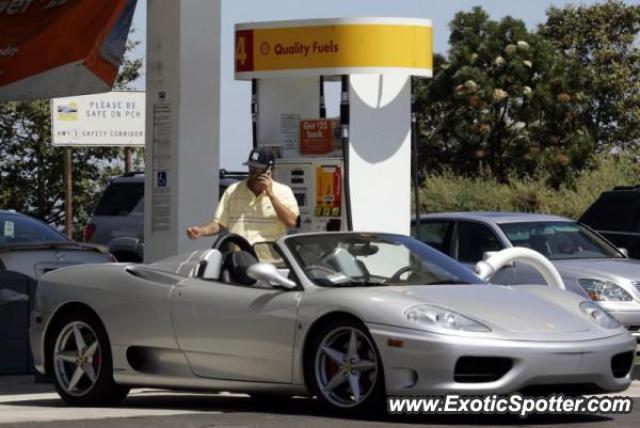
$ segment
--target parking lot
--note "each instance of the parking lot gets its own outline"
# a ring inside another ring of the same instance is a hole
[[[573,415],[551,416],[539,415],[521,419],[516,416],[376,416],[356,418],[344,418],[327,414],[314,400],[303,398],[284,399],[277,401],[259,401],[242,394],[206,394],[145,389],[135,389],[120,407],[106,408],[72,408],[64,406],[49,383],[34,383],[32,376],[0,376],[0,425],[26,427],[116,427],[277,427],[320,427],[425,426],[494,426],[498,425],[553,426],[560,424],[570,424],[574,427],[636,427],[640,402],[640,381],[634,381],[630,389],[623,394],[634,398],[634,411],[627,415],[603,416],[598,415],[580,416]]]

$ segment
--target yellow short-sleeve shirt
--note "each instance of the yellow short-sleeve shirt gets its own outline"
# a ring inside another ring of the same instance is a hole
[[[264,192],[257,196],[247,187],[247,181],[243,180],[228,187],[221,198],[213,220],[225,228],[230,232],[238,234],[244,237],[252,244],[257,242],[274,241],[286,234],[287,228],[279,219],[269,197]],[[290,210],[299,216],[299,208],[293,192],[287,185],[273,181],[273,191],[276,197]]]

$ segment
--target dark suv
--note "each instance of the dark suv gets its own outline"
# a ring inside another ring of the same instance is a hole
[[[603,192],[600,196],[586,211],[579,220],[601,234],[616,246],[627,250],[630,257],[640,259],[640,186],[616,187],[609,191]]]
[[[91,219],[84,232],[84,238],[86,242],[98,243],[109,247],[110,252],[119,262],[142,262],[144,258],[144,172],[132,172],[124,175],[112,178],[99,199]],[[221,195],[231,184],[246,178],[247,174],[243,172],[229,172],[223,169],[220,172],[219,190]]]

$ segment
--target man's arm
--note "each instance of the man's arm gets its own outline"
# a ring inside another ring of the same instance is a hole
[[[297,222],[297,214],[286,206],[272,191],[267,191],[267,195],[268,195],[270,199],[278,217],[283,224],[288,228],[295,227]]]
[[[187,229],[187,236],[191,239],[196,239],[203,236],[209,236],[217,234],[224,230],[226,225],[228,224],[228,213],[229,189],[227,189],[220,200],[216,212],[215,216],[210,222],[197,226],[189,226]]]
[[[210,236],[215,235],[221,232],[224,228],[218,223],[214,220],[210,222],[199,226],[189,226],[187,229],[187,234],[190,239],[195,239],[204,236]]]
[[[258,183],[262,186],[267,195],[270,199],[279,219],[288,229],[296,226],[297,222],[298,213],[287,206],[287,204],[276,195],[273,189],[273,181],[270,173],[259,176]]]

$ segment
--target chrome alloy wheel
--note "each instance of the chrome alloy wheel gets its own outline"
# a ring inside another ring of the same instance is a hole
[[[335,406],[343,408],[350,408],[355,407],[364,402],[376,387],[378,372],[378,363],[375,348],[368,336],[359,329],[354,327],[338,327],[326,335],[316,350],[314,370],[318,386],[325,399]]]
[[[66,325],[59,333],[54,346],[53,353],[54,370],[57,383],[67,394],[77,397],[85,395],[94,387],[99,377],[102,359],[100,346],[96,332],[87,324],[81,321],[73,321]]]

